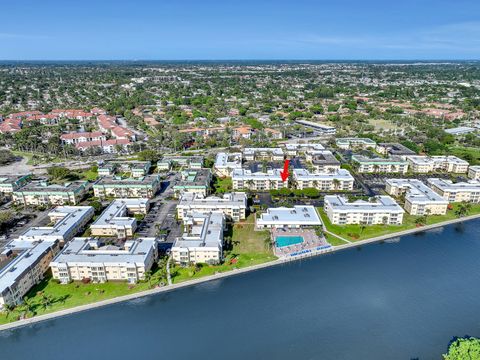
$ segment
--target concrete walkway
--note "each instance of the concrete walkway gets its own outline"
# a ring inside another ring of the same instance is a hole
[[[352,243],[352,241],[348,240],[347,239],[336,234],[329,231],[324,227],[323,231],[328,234],[337,238],[348,243]]]
[[[0,331],[29,325],[51,319],[68,315],[117,303],[131,300],[146,296],[170,291],[186,287],[245,273],[283,264],[290,262],[337,251],[360,246],[388,239],[407,235],[425,231],[441,227],[446,225],[463,222],[474,219],[480,218],[480,214],[476,214],[435,224],[412,229],[390,234],[337,246],[315,252],[300,255],[295,257],[283,258],[269,262],[240,269],[237,269],[204,277],[197,279],[189,280],[179,283],[118,297],[76,307],[34,317],[2,325],[0,325]]]

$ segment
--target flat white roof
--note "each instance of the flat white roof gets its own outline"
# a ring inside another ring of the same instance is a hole
[[[371,199],[371,201],[357,200],[350,203],[345,197],[338,195],[327,195],[324,199],[326,205],[331,207],[335,211],[341,211],[350,213],[359,212],[357,213],[373,212],[382,213],[386,212],[395,213],[405,213],[401,206],[396,203],[394,199],[389,196],[378,196]]]
[[[337,144],[343,144],[358,143],[362,143],[366,145],[376,145],[375,141],[369,138],[362,138],[349,137],[345,138],[337,138],[336,141]]]
[[[178,207],[196,207],[194,208],[211,207],[213,208],[218,207],[229,207],[246,208],[247,204],[247,198],[246,193],[242,192],[225,193],[222,197],[216,196],[211,196],[205,197],[201,194],[197,193],[189,193],[187,192],[182,194],[179,202]]]
[[[125,217],[126,211],[133,208],[146,208],[149,201],[148,199],[140,198],[130,198],[126,199],[119,199],[115,200],[108,206],[91,226],[91,228],[102,228],[108,226],[132,226],[136,222],[135,218]]]
[[[94,216],[94,209],[90,206],[59,206],[49,213],[49,217],[61,218],[53,226],[45,227],[31,227],[18,238],[21,240],[31,241],[36,240],[44,240],[49,239],[68,240],[76,234],[71,233],[79,222],[86,221]]]
[[[192,249],[197,248],[215,250],[221,251],[223,244],[223,235],[225,216],[221,211],[206,214],[194,212],[189,213],[184,219],[184,227],[189,229],[189,232],[185,232],[182,236],[176,239],[172,247],[172,251],[175,248],[185,248]]]
[[[261,214],[261,217],[257,219],[257,225],[269,225],[280,226],[284,225],[297,226],[303,225],[304,226],[312,226],[321,225],[322,223],[314,206],[297,205],[292,208],[283,207],[273,208],[269,208],[266,212]]]
[[[221,152],[216,155],[216,158],[214,167],[219,169],[224,168],[241,168],[242,166],[242,154],[240,153],[225,153]]]
[[[337,129],[336,128],[332,126],[327,125],[306,120],[296,120],[296,122],[302,125],[308,126],[310,127],[317,128],[321,130],[329,131],[333,131]]]
[[[446,129],[444,129],[445,132],[453,135],[457,135],[469,133],[474,131],[477,129],[470,127],[461,126],[459,127],[452,128]]]
[[[323,145],[318,143],[287,143],[286,145],[285,143],[285,148],[292,151],[295,150],[323,150],[325,149]]]
[[[353,177],[348,170],[344,169],[339,169],[335,171],[337,172],[331,173],[311,173],[305,169],[294,169],[293,172],[294,177],[296,180],[309,181],[313,181],[332,180],[334,179],[346,181],[354,181]]]
[[[126,241],[123,247],[108,245],[104,245],[99,241],[92,238],[85,238],[77,237],[67,243],[63,250],[52,260],[51,265],[57,266],[65,263],[70,266],[84,265],[88,266],[94,263],[99,263],[122,266],[126,264],[133,264],[144,265],[149,256],[156,246],[156,238],[138,238],[134,240]]]
[[[18,253],[18,255],[0,270],[0,294],[5,293],[10,288],[28,271],[38,263],[43,257],[46,254],[57,245],[58,240],[47,241],[49,240],[41,241],[23,241],[18,239],[10,242],[5,246],[4,253],[10,250]]]
[[[271,153],[274,155],[283,156],[283,150],[280,148],[245,148],[243,152],[245,156],[246,155],[253,155],[258,152]]]
[[[268,170],[266,173],[262,172],[251,172],[251,170],[243,169],[237,169],[232,172],[232,179],[235,180],[251,180],[249,179],[256,180],[281,180],[280,169],[276,169]]]
[[[357,162],[361,164],[364,163],[364,164],[368,164],[372,163],[377,164],[391,165],[394,164],[396,165],[401,164],[406,165],[409,163],[406,161],[399,157],[393,156],[389,158],[385,158],[377,157],[372,158],[362,155],[357,154],[352,156],[352,160]]]
[[[448,201],[427,186],[421,181],[417,179],[387,179],[386,183],[402,189],[406,190],[406,194],[405,199],[413,203],[417,203],[430,204],[434,202],[440,204],[448,204]]]
[[[415,156],[407,156],[406,159],[417,165],[422,165],[444,163],[453,163],[465,165],[468,165],[468,162],[459,158],[455,156],[423,156],[417,155]]]
[[[454,183],[450,180],[448,180],[437,178],[428,178],[428,184],[434,186],[443,191],[452,192],[480,192],[480,182],[473,180],[466,182],[460,182]]]

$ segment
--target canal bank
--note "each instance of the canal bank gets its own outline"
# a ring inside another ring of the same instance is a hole
[[[203,277],[165,286],[105,300],[72,308],[54,312],[25,319],[2,325],[0,325],[0,331],[12,329],[29,325],[60,317],[102,307],[140,298],[151,295],[169,292],[199,284],[237,275],[301,260],[325,254],[330,254],[342,250],[359,247],[365,245],[409,235],[453,224],[472,220],[480,218],[480,214],[476,214],[470,216],[454,219],[440,223],[429,225],[394,233],[363,240],[307,253],[301,255],[281,258],[277,260],[261,264]]]

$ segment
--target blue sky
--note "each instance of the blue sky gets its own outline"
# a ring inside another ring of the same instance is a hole
[[[0,59],[40,60],[139,59],[163,60],[182,59],[480,59],[480,0],[405,0],[401,1],[377,0],[334,0],[330,1],[316,0],[277,1],[265,0],[221,0],[138,0],[134,1],[108,0],[0,0]]]

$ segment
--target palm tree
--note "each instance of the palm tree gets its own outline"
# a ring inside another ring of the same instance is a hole
[[[5,304],[2,310],[5,314],[7,320],[9,317],[13,312],[15,308],[13,305],[9,304]]]
[[[151,287],[152,273],[152,272],[153,271],[150,270],[146,271],[144,275],[145,277],[145,281],[147,281],[149,285],[149,287]]]
[[[340,184],[340,180],[335,178],[333,180],[334,189],[338,189]]]
[[[35,315],[35,307],[32,300],[26,297],[23,298],[23,303],[20,308],[23,313],[24,311],[25,317],[28,317],[29,314]]]
[[[44,310],[45,310],[52,305],[53,301],[51,295],[46,294],[42,294],[41,301],[42,306]]]
[[[426,219],[425,216],[421,216],[415,219],[415,224],[418,225],[424,225],[426,223]]]
[[[455,212],[455,213],[457,216],[458,217],[463,217],[467,215],[471,209],[471,204],[464,201],[458,205],[458,207]]]

